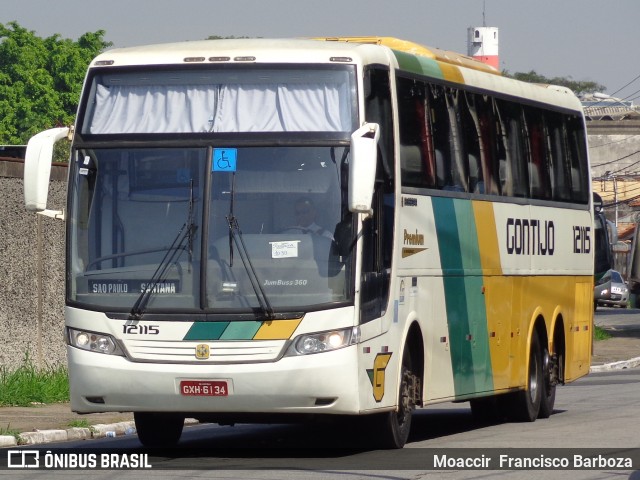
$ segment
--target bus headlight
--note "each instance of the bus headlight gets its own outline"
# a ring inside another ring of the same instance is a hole
[[[122,351],[117,344],[112,336],[98,333],[68,328],[67,330],[68,344],[77,348],[88,351],[112,355],[123,355]]]
[[[335,350],[356,344],[359,340],[360,334],[358,326],[344,329],[308,334],[304,334],[297,337],[293,342],[287,353],[287,356],[292,356],[312,354]]]

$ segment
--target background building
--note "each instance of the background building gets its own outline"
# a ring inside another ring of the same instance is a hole
[[[589,149],[592,171],[593,190],[602,197],[607,218],[613,224],[618,236],[618,242],[613,246],[615,263],[615,269],[620,271],[627,280],[630,276],[629,265],[629,256],[640,219],[640,110],[631,102],[599,94],[582,97],[587,126]]]
[[[472,57],[499,70],[499,43],[498,28],[494,27],[469,27],[468,31],[467,54]]]

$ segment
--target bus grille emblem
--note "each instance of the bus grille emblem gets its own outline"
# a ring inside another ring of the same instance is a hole
[[[198,344],[196,348],[195,354],[196,358],[201,359],[208,359],[210,355],[210,350],[209,345],[205,344]]]

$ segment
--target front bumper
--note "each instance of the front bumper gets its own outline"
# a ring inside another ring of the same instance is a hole
[[[68,352],[72,410],[81,413],[117,411],[135,411],[189,413],[210,413],[313,414],[354,414],[359,412],[357,358],[355,345],[337,350],[317,354],[282,358],[277,362],[222,364],[176,364],[132,362],[121,356],[99,354],[68,346]],[[190,396],[181,394],[180,382],[184,380],[221,380],[228,383],[228,396]]]

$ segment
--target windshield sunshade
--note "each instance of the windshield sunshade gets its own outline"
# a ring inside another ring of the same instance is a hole
[[[248,132],[346,132],[352,130],[352,85],[351,70],[340,70],[307,68],[303,70],[283,69],[276,70],[260,69],[169,71],[149,71],[133,73],[111,73],[95,76],[87,100],[88,110],[81,132],[86,134]]]

